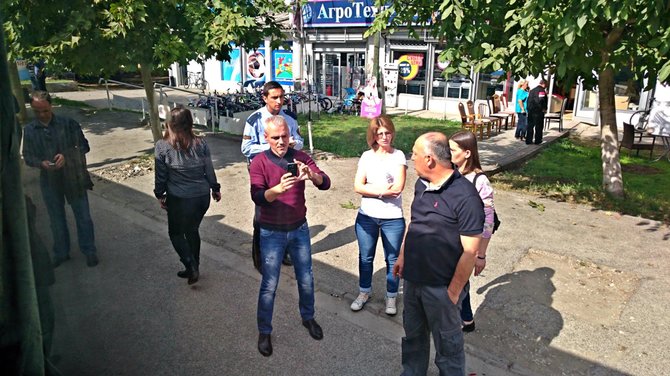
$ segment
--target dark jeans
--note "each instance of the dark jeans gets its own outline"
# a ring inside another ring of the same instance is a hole
[[[195,261],[194,267],[198,267],[200,258],[200,245],[199,226],[210,204],[210,197],[208,193],[207,195],[191,198],[182,198],[170,195],[167,196],[167,205],[169,236],[174,248],[178,254],[182,263],[188,268]]]
[[[540,111],[534,111],[528,113],[528,125],[526,135],[526,144],[530,144],[534,142],[535,144],[539,144],[542,142],[544,123],[544,113]]]
[[[53,251],[55,257],[63,259],[68,256],[70,249],[70,241],[69,232],[67,226],[65,207],[66,198],[62,190],[54,188],[45,182],[40,182],[42,194],[50,219],[50,226],[52,231],[54,244]],[[90,214],[89,204],[86,190],[82,197],[73,199],[69,202],[75,218],[79,248],[81,252],[87,255],[96,253],[94,237],[94,226]]]
[[[516,127],[515,136],[516,138],[525,137],[527,128],[528,120],[527,113],[517,113],[518,120],[517,123]]]
[[[460,310],[462,301],[469,288],[467,284],[461,293],[458,304],[452,303],[448,296],[447,286],[432,286],[417,284],[404,280],[404,296],[403,325],[405,332],[405,336],[402,340],[402,356],[403,376],[426,375],[430,356],[430,335],[432,334],[436,351],[435,362],[441,376],[465,375],[465,363],[464,340],[461,324]]]
[[[469,291],[467,291],[462,303],[461,313],[461,317],[462,321],[472,321],[474,317],[473,318],[473,314],[470,300],[470,296]]]

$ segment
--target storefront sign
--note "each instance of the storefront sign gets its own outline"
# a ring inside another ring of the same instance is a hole
[[[418,73],[419,68],[423,66],[423,60],[424,58],[422,54],[407,54],[401,56],[398,60],[398,71],[399,75],[402,79],[407,81],[415,78]]]
[[[378,10],[374,0],[343,1],[317,0],[310,0],[302,8],[303,25],[307,28],[314,27],[332,27],[355,26],[367,27],[371,25]]]

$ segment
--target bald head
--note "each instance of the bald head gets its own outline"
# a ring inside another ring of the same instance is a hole
[[[425,154],[430,155],[439,164],[447,167],[451,167],[451,155],[447,136],[439,132],[430,132],[420,136],[416,141],[423,147]]]

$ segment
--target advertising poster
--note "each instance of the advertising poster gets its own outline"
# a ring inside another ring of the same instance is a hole
[[[368,81],[367,84],[363,90],[364,94],[361,103],[361,111],[360,116],[367,118],[372,118],[380,115],[382,108],[382,100],[379,96],[377,86],[377,81],[375,77],[368,77]]]
[[[20,80],[30,80],[31,76],[31,75],[28,68],[28,64],[26,60],[22,59],[17,59],[16,62]]]
[[[292,62],[293,55],[292,51],[278,50],[273,52],[273,79],[278,82],[285,85],[293,85],[293,74],[292,70],[293,66],[293,60]]]
[[[265,57],[265,51],[264,47],[259,49],[254,49],[247,52],[246,77],[247,81],[258,81],[260,80],[265,81],[265,75],[267,63]]]
[[[383,67],[383,77],[385,89],[384,91],[385,95],[385,99],[387,106],[392,107],[397,107],[398,72],[398,63],[385,63]]]
[[[240,66],[240,49],[236,48],[230,52],[230,62],[225,61],[221,62],[221,76],[223,81],[230,81],[239,82],[241,81]]]
[[[423,66],[423,54],[407,54],[401,56],[398,60],[398,68],[399,76],[404,80],[408,81],[413,79],[418,75],[419,68]]]

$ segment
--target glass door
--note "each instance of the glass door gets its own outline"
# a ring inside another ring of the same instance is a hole
[[[319,72],[322,80],[325,91],[324,94],[328,96],[341,96],[340,73],[340,53],[322,53],[322,68]]]
[[[346,87],[350,87],[356,90],[362,85],[366,85],[365,68],[365,53],[347,53],[346,56],[347,65],[347,69],[343,84]]]

